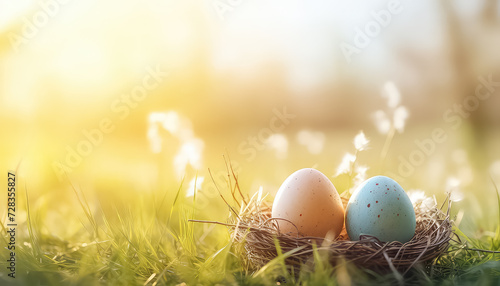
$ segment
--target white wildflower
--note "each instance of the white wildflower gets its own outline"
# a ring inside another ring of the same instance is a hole
[[[446,187],[446,193],[450,194],[450,198],[453,202],[457,202],[462,200],[464,198],[464,194],[462,192],[460,188],[461,182],[458,178],[453,177],[449,177],[447,180]]]
[[[356,158],[356,156],[350,153],[346,153],[343,158],[341,163],[337,169],[337,171],[336,176],[346,173],[350,173],[352,168],[352,164],[355,162]]]
[[[458,178],[454,177],[448,177],[446,183],[446,188],[448,192],[451,191],[452,191],[460,186],[461,181]]]
[[[179,130],[181,127],[181,122],[180,117],[178,113],[174,111],[168,111],[170,112],[158,113],[152,113],[150,116],[150,120],[153,121],[156,119],[157,121],[162,123],[163,128],[172,134],[178,134]]]
[[[408,109],[402,105],[400,105],[401,99],[401,95],[396,85],[392,82],[387,82],[384,86],[382,97],[387,98],[388,111],[378,110],[373,114],[373,118],[376,126],[379,132],[383,134],[387,134],[391,131],[392,137],[394,129],[401,133],[404,131],[405,123],[409,115]],[[390,116],[393,116],[391,121]]]
[[[289,144],[288,140],[286,136],[282,134],[272,134],[266,141],[266,143],[267,147],[275,151],[275,154],[278,159],[284,159],[287,157]]]
[[[464,195],[463,192],[459,191],[460,190],[456,190],[452,192],[451,193],[450,200],[454,202],[458,202],[463,200],[464,199]]]
[[[363,131],[361,131],[355,136],[354,141],[354,145],[356,149],[356,150],[361,151],[366,150],[367,147],[369,143],[369,141],[366,137]]]
[[[383,89],[382,96],[387,98],[388,100],[388,107],[392,109],[396,108],[399,104],[401,99],[401,96],[399,91],[396,85],[391,81],[387,81],[389,82],[386,82]]]
[[[403,106],[398,106],[394,111],[393,121],[394,127],[399,133],[402,133],[404,131],[405,123],[405,122],[409,115],[407,109]]]
[[[300,145],[306,146],[307,150],[312,154],[320,154],[322,151],[324,147],[325,139],[325,134],[321,132],[315,132],[307,130],[301,130],[301,131],[297,133],[297,141],[298,141]]]
[[[413,205],[419,205],[422,212],[423,210],[424,212],[429,210],[436,205],[436,204],[435,200],[430,197],[426,196],[425,192],[421,190],[409,190],[407,193]]]
[[[356,186],[360,184],[366,180],[366,174],[369,168],[369,167],[364,165],[360,165],[355,168],[356,175],[354,179],[354,185]]]
[[[148,125],[147,137],[150,143],[151,149],[154,153],[160,153],[163,147],[167,145],[163,143],[163,138],[160,132],[162,128],[169,133],[173,138],[177,139],[180,144],[180,148],[173,159],[173,163],[176,174],[179,179],[182,178],[187,166],[190,165],[194,168],[199,170],[202,166],[202,154],[204,147],[204,141],[196,137],[192,128],[191,121],[187,118],[183,117],[174,111],[170,111],[166,112],[154,112],[148,115]],[[170,141],[168,146],[171,146]]]
[[[391,127],[391,122],[384,111],[380,110],[379,110],[374,113],[373,118],[375,122],[376,127],[381,134],[387,134],[389,131]]]
[[[190,197],[194,196],[194,194],[200,190],[201,190],[201,185],[203,184],[204,178],[205,177],[194,177],[190,182],[186,193],[186,197]]]
[[[420,209],[424,212],[426,212],[432,209],[437,204],[435,198],[434,199],[430,197],[426,197],[422,202],[420,206]]]
[[[202,166],[202,154],[204,147],[204,143],[202,139],[194,138],[184,143],[183,143],[180,149],[174,158],[173,162],[177,177],[180,178],[182,177],[185,171],[187,166],[189,165],[195,169],[200,170]]]
[[[421,202],[426,198],[425,193],[424,191],[420,190],[409,190],[407,193],[413,205]]]

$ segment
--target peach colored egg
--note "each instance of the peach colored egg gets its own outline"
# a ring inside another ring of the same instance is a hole
[[[317,170],[311,168],[307,168],[296,171],[285,180],[278,191],[273,204],[272,211],[272,217],[277,219],[280,232],[289,234],[295,236],[302,236],[325,237],[328,232],[328,237],[336,238],[341,233],[344,223],[344,209],[339,195],[336,189],[332,183],[324,174]]]

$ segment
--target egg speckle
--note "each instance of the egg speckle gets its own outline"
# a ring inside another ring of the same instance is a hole
[[[305,168],[297,171],[290,175],[283,183],[279,189],[275,198],[272,209],[272,217],[277,221],[280,232],[295,236],[303,236],[324,237],[328,234],[336,238],[342,230],[344,223],[344,209],[339,194],[329,179],[319,171],[311,168]]]
[[[353,194],[350,199],[346,209],[346,230],[351,240],[359,240],[359,235],[372,235],[385,242],[390,241],[399,241],[403,243],[408,242],[414,236],[416,225],[416,220],[413,206],[409,198],[401,186],[396,182],[390,178],[383,176],[377,176],[367,180],[360,185]],[[374,208],[374,203],[379,208]]]

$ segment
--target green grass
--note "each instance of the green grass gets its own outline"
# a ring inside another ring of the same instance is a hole
[[[232,245],[227,228],[223,226],[188,222],[189,218],[214,219],[217,213],[229,213],[219,198],[202,210],[197,208],[197,197],[186,198],[182,186],[172,190],[161,190],[145,193],[126,194],[115,191],[113,195],[95,194],[89,195],[74,186],[73,203],[69,208],[58,209],[56,202],[42,197],[32,200],[27,189],[23,200],[26,205],[26,220],[18,227],[17,268],[17,279],[6,277],[5,270],[1,270],[0,285],[146,285],[175,285],[183,283],[190,285],[275,285],[280,281],[289,285],[371,285],[375,284],[456,285],[498,285],[500,281],[500,254],[475,251],[474,248],[496,250],[500,249],[500,226],[495,231],[476,238],[468,237],[458,229],[454,229],[461,241],[452,244],[448,253],[429,266],[419,265],[404,276],[387,273],[376,273],[358,268],[347,262],[334,267],[327,263],[323,254],[316,251],[313,258],[315,267],[305,266],[297,273],[289,273],[283,259],[291,253],[282,253],[263,268],[254,272],[247,269],[241,258],[241,245]],[[2,249],[1,269],[6,268],[7,249]],[[2,238],[6,241],[6,229],[2,229]]]

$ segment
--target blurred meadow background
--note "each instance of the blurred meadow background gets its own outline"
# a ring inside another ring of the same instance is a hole
[[[7,186],[7,170],[18,170],[18,235],[21,257],[19,277],[38,273],[28,281],[78,281],[97,276],[104,284],[121,275],[133,277],[142,284],[150,277],[150,282],[217,281],[216,277],[190,274],[190,264],[174,254],[156,260],[155,265],[136,264],[141,270],[116,262],[117,270],[107,264],[94,255],[74,257],[66,253],[98,251],[83,249],[92,243],[118,249],[121,243],[113,244],[110,232],[142,243],[150,237],[152,250],[157,244],[172,249],[185,229],[197,234],[190,244],[180,249],[203,261],[229,241],[225,227],[183,223],[184,212],[195,218],[224,221],[229,213],[214,186],[214,181],[227,196],[225,160],[232,162],[243,192],[251,196],[261,188],[271,199],[285,178],[297,169],[313,166],[330,177],[340,193],[352,187],[354,181],[380,174],[392,176],[407,190],[419,190],[441,202],[451,190],[456,223],[467,236],[484,241],[487,249],[498,227],[499,206],[494,185],[500,183],[500,2],[495,0],[465,1],[318,1],[283,0],[129,1],[27,0],[1,1],[0,8],[0,152],[1,186]],[[369,142],[368,149],[357,153],[352,139],[362,130]],[[6,217],[6,194],[0,197],[2,223]],[[44,273],[64,271],[57,267],[68,268],[67,276],[50,277]],[[176,197],[185,207],[171,209]],[[2,269],[0,278],[10,282]]]

